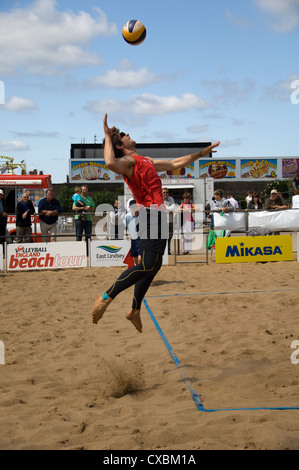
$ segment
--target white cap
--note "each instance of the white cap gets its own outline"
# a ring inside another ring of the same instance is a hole
[[[2,194],[3,196],[4,193],[2,189],[0,189],[0,194]]]

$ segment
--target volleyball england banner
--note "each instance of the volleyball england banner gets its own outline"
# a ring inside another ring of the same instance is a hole
[[[9,244],[7,247],[7,271],[26,270],[55,269],[63,268],[76,268],[87,267],[86,243],[83,241],[79,242],[62,242],[40,243],[23,243]]]

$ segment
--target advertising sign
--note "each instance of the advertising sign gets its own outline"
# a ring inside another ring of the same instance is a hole
[[[296,174],[299,174],[299,159],[293,158],[295,159],[282,159],[282,178],[294,178]]]
[[[236,178],[236,160],[210,160],[212,159],[207,160],[203,160],[199,159],[199,178],[227,179]]]
[[[216,254],[216,263],[230,263],[253,262],[282,261],[293,260],[292,243],[292,235],[275,235],[273,236],[257,236],[253,237],[249,236],[218,238],[216,240],[215,250]]]
[[[91,240],[91,246],[90,263],[91,267],[103,267],[122,266],[127,268],[127,259],[130,254],[131,244],[131,240]],[[168,265],[168,254],[166,249],[162,263]]]
[[[158,172],[159,177],[164,180],[165,179],[192,178],[190,179],[195,178],[195,167],[194,162],[180,169]]]
[[[241,159],[240,163],[241,169],[241,178],[256,179],[273,178],[273,179],[277,178],[277,159]]]
[[[92,267],[113,266],[125,266],[124,261],[128,253],[130,252],[131,244],[130,240],[92,240],[91,243],[91,258],[90,262]]]
[[[85,183],[100,182],[113,182],[117,179],[123,180],[122,175],[115,175],[114,171],[109,170],[106,165],[104,160],[91,160],[85,159],[79,160],[75,160],[71,159],[70,162],[70,181],[75,183],[76,182],[80,183],[87,182]]]
[[[37,243],[9,244],[7,247],[7,271],[15,271],[19,270],[23,271],[28,270],[52,269],[65,268],[78,268],[87,267],[86,243],[84,241],[80,242],[65,242]]]

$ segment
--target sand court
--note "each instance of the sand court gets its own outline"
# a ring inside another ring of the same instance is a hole
[[[97,325],[92,324],[91,311],[96,294],[109,286],[119,273],[121,268],[102,268],[23,272],[12,272],[1,276],[0,339],[5,345],[5,364],[0,366],[1,379],[0,422],[1,430],[0,449],[87,449],[119,450],[276,449],[299,449],[298,410],[266,410],[199,412],[189,388],[197,393],[206,409],[277,407],[299,407],[299,364],[291,363],[292,341],[299,339],[298,314],[299,293],[298,284],[298,262],[288,262],[223,265],[182,264],[178,266],[163,266],[149,290],[145,300],[180,363],[177,367],[146,308],[142,305],[143,332],[139,334],[125,316],[131,305],[133,288],[126,291],[113,301]]]

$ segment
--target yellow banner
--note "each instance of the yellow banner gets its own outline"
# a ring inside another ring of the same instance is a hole
[[[216,257],[216,263],[232,263],[251,262],[274,261],[293,260],[292,243],[292,235],[274,235],[272,236],[257,236],[253,237],[249,236],[218,238],[217,237],[215,247]]]

